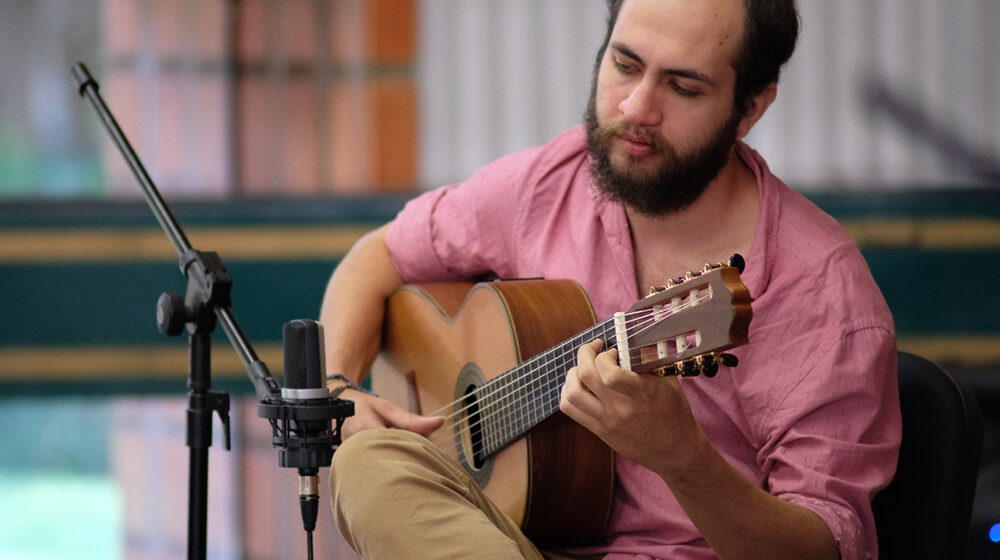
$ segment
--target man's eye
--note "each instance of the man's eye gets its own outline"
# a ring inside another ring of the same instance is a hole
[[[673,83],[672,86],[675,91],[679,94],[685,97],[694,97],[700,94],[698,91],[688,89],[676,83]]]
[[[616,69],[624,73],[630,73],[635,72],[636,68],[632,65],[621,61],[617,59],[613,59],[613,62]]]

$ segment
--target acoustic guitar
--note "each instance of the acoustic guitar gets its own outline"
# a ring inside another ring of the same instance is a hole
[[[706,265],[704,270],[670,281],[625,311],[595,325],[594,310],[580,285],[568,280],[522,280],[473,284],[451,283],[404,286],[388,300],[382,350],[371,370],[374,391],[416,413],[445,416],[447,422],[429,438],[458,461],[494,502],[540,546],[580,545],[600,539],[610,511],[614,487],[614,454],[600,439],[559,412],[560,391],[580,345],[600,337],[608,347],[617,347],[622,368],[639,373],[713,376],[723,366],[735,365],[733,357],[720,352],[745,343],[752,314],[749,295],[735,265]]]

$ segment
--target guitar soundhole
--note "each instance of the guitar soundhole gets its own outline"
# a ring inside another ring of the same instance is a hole
[[[477,390],[485,384],[486,380],[480,369],[474,363],[469,363],[464,366],[457,379],[455,390],[456,416],[459,420],[454,425],[458,460],[465,470],[470,474],[480,487],[485,487],[491,477],[493,460],[486,454],[483,411],[481,409]]]
[[[465,400],[468,428],[469,443],[469,448],[471,452],[472,464],[475,469],[481,469],[485,461],[483,442],[482,421],[475,391],[477,387],[471,386],[466,389],[466,396]]]

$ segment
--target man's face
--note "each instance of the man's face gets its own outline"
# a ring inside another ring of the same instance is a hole
[[[658,215],[682,209],[697,199],[726,163],[739,131],[740,116],[733,104],[735,77],[732,62],[743,33],[743,8],[741,0],[627,0],[622,7],[607,48],[599,64],[585,118],[595,180],[603,193],[645,214]]]

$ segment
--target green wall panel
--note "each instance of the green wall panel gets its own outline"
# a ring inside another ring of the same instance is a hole
[[[156,302],[162,292],[185,293],[187,282],[176,266],[169,263],[87,263],[83,264],[38,264],[0,265],[0,293],[4,294],[3,320],[0,324],[0,344],[9,346],[20,345],[154,344],[164,339],[157,329],[155,320]],[[280,340],[282,324],[293,318],[316,318],[327,281],[336,263],[331,261],[294,261],[290,262],[248,262],[226,263],[233,280],[233,312],[250,339]]]
[[[862,252],[893,313],[899,334],[953,333],[957,334],[1000,333],[1000,249],[924,250],[913,250],[894,248],[868,248]]]
[[[184,338],[169,340],[155,329],[155,304],[162,291],[185,292],[187,282],[167,253],[137,255],[113,248],[99,255],[75,259],[58,251],[64,242],[90,243],[90,231],[130,236],[137,232],[158,240],[157,223],[144,203],[83,202],[0,204],[0,232],[10,244],[55,234],[41,242],[42,255],[0,251],[0,362],[10,353],[27,349],[29,364],[48,348],[69,350],[69,363],[77,364],[74,349],[97,348],[99,357],[108,349],[184,348]],[[978,365],[1000,365],[1000,351],[992,351],[993,341],[1000,338],[1000,198],[995,189],[865,194],[824,193],[810,196],[822,208],[866,237],[861,249],[894,314],[899,337],[938,338],[950,345],[955,337],[966,337],[979,354]],[[280,342],[282,325],[291,319],[316,317],[327,281],[346,246],[330,250],[325,237],[313,237],[323,242],[299,258],[250,252],[233,259],[220,251],[234,280],[233,312],[254,346],[274,348]],[[390,220],[407,200],[404,196],[281,200],[187,202],[176,205],[175,214],[184,227],[236,228],[240,249],[257,247],[255,241],[269,241],[268,232],[292,227],[296,235],[352,228],[355,234]],[[141,371],[111,379],[99,367],[79,378],[35,376],[0,363],[0,384],[17,394],[133,392],[184,392],[184,370],[174,379],[171,367],[147,378]],[[249,384],[231,372],[216,383],[238,393],[249,389]],[[232,352],[220,327],[215,330],[215,353]],[[954,224],[960,224],[960,235],[947,236]],[[282,364],[267,360],[275,374]],[[195,246],[203,251],[220,250],[210,246]],[[971,243],[960,237],[971,232]],[[297,243],[296,236],[282,242]]]

